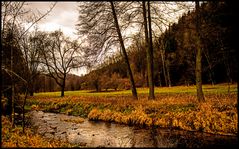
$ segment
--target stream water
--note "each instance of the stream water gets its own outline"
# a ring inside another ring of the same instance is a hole
[[[61,114],[51,113],[47,113],[40,111],[31,111],[31,122],[32,126],[36,128],[36,132],[43,135],[44,137],[49,138],[60,139],[68,142],[74,144],[84,147],[161,147],[174,147],[193,147],[191,148],[200,147],[238,147],[238,136],[230,136],[207,134],[209,133],[193,132],[180,130],[156,128],[141,128],[137,126],[130,126],[121,124],[111,123],[99,121],[90,121],[86,119],[81,123],[75,123],[71,120],[77,119],[79,117]]]

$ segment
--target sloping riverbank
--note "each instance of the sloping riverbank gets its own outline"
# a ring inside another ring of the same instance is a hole
[[[82,119],[81,117],[65,115],[66,114],[47,113],[40,111],[31,111],[31,122],[36,132],[42,135],[47,138],[51,138],[58,139],[83,147],[208,147],[212,146],[214,147],[231,146],[235,147],[238,143],[238,139],[236,136],[232,136],[214,135],[206,133],[186,131],[171,129],[167,129],[148,127],[142,128],[135,126],[131,126],[113,123],[104,122],[100,121],[90,121],[87,119]]]

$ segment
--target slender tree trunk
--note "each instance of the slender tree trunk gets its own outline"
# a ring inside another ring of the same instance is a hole
[[[15,103],[15,95],[14,84],[12,84],[11,88],[12,86],[12,90],[11,94],[12,92],[11,97],[12,103],[11,108],[12,106],[11,110],[12,109],[11,113],[11,117],[12,127],[14,127],[15,115],[15,105],[14,107]]]
[[[162,62],[163,72],[165,82],[165,86],[168,86],[168,82],[166,73],[165,62],[165,55],[164,44],[162,41],[161,46],[160,53]]]
[[[159,71],[159,76],[158,74],[159,78],[159,86],[162,87],[161,75],[161,71]]]
[[[154,92],[154,67],[153,63],[154,65],[153,60],[153,49],[152,34],[151,22],[150,9],[150,3],[148,0],[148,21],[149,31],[148,29],[149,33],[149,45],[148,49],[149,59],[147,59],[148,61],[148,69],[149,67],[148,71],[149,70],[148,72],[149,76],[148,74],[149,78],[149,99],[155,99]]]
[[[166,66],[166,74],[167,72],[166,76],[167,76],[168,87],[171,87],[171,82],[170,75],[169,62],[167,60],[165,64]]]
[[[100,92],[99,81],[97,79],[95,82],[94,80],[94,84],[96,91],[96,92]]]
[[[64,97],[65,84],[66,78],[66,76],[65,73],[62,81],[61,92],[61,97]]]
[[[229,64],[228,59],[228,54],[227,57],[223,51],[224,66],[225,65],[226,72],[227,78],[228,90],[228,94],[230,94],[230,85],[232,82],[231,73]]]
[[[32,77],[29,82],[29,86],[30,86],[29,90],[30,96],[33,96],[34,94],[34,85]]]
[[[152,70],[152,56],[151,52],[152,46],[150,42],[150,38],[148,32],[148,26],[146,12],[147,14],[145,3],[145,1],[142,2],[143,8],[143,16],[144,20],[145,36],[145,42],[147,57],[147,70],[148,76],[147,74],[148,78],[149,92],[149,97],[147,98],[152,99],[156,98],[154,96],[154,90],[153,79],[152,75],[153,77]]]
[[[14,45],[13,41],[9,42],[11,43],[10,47],[11,45],[10,51],[11,49],[10,53],[11,52],[10,64],[11,76],[11,99],[10,97],[11,103],[11,109],[10,107],[11,111],[11,117],[12,127],[14,127],[15,116],[15,112],[14,108],[15,100],[14,101],[15,97],[14,82],[13,77],[13,73],[11,72],[15,71],[13,69],[13,57],[14,59],[13,54],[13,48],[12,46]],[[11,31],[11,36],[13,39],[13,28]]]
[[[196,47],[196,70],[195,68],[196,80],[197,96],[197,100],[200,102],[205,102],[205,100],[202,88],[202,63],[201,61],[202,57],[202,53],[200,37],[200,19],[199,14],[200,16],[199,7],[199,1],[196,1],[196,32],[197,36]]]
[[[25,131],[25,108],[24,108],[26,104],[26,101],[28,93],[28,85],[27,85],[25,94],[24,101],[22,106],[23,116],[22,122],[23,134]]]
[[[125,61],[127,65],[128,74],[130,79],[132,93],[134,98],[137,99],[138,99],[137,94],[136,88],[132,72],[130,66],[126,50],[124,45],[122,36],[120,30],[118,23],[118,22],[115,10],[114,5],[112,1],[110,1],[112,9],[112,13],[114,18],[115,26],[117,30],[117,32],[121,46],[122,51],[124,56]]]
[[[44,77],[44,81],[43,92],[46,92],[46,76],[42,76]]]
[[[61,89],[61,97],[64,97],[64,86],[62,84]]]
[[[230,85],[232,82],[231,72],[230,68],[229,59],[228,60],[229,55],[228,50],[225,50],[224,47],[223,43],[220,39],[220,44],[222,52],[223,51],[222,55],[223,53],[223,60],[226,71],[227,78],[228,90],[228,94],[230,94]]]
[[[211,82],[212,85],[216,84],[214,82],[214,78],[213,80],[214,76],[213,78],[213,72],[211,63],[209,59],[209,56],[205,51],[204,54],[208,63],[209,69],[209,78]]]

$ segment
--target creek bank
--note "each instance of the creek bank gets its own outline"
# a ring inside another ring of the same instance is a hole
[[[59,139],[83,147],[208,147],[212,146],[213,147],[226,147],[230,146],[234,147],[238,145],[238,138],[235,136],[231,136],[215,135],[204,133],[170,129],[154,128],[156,129],[148,128],[142,128],[135,126],[131,126],[120,124],[98,121],[90,121],[87,119],[82,120],[82,118],[75,116],[71,116],[63,114],[51,113],[44,112],[40,111],[30,111],[30,121],[36,132],[42,135],[47,138]]]

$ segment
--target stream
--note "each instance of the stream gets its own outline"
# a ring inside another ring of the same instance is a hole
[[[80,123],[76,123],[72,120],[79,118],[80,117],[66,115],[64,114],[48,113],[40,111],[30,111],[31,117],[30,121],[36,132],[42,135],[47,138],[59,139],[83,147],[157,147],[162,148],[167,147],[171,148],[180,147],[198,148],[205,147],[234,147],[238,146],[238,136],[232,136],[216,135],[205,133],[171,129],[159,128],[143,128],[136,126],[130,126],[121,124],[98,121],[90,121],[87,119]]]

